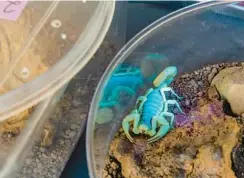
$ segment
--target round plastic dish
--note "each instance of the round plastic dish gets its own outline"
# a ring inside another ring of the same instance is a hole
[[[87,157],[90,177],[100,177],[104,166],[104,161],[107,154],[109,145],[115,134],[121,126],[122,119],[130,112],[134,105],[138,96],[143,94],[143,92],[152,86],[152,81],[166,66],[173,65],[178,68],[178,75],[184,72],[191,72],[199,68],[204,65],[224,62],[243,61],[244,40],[244,36],[243,32],[244,28],[244,21],[240,17],[244,15],[244,11],[233,6],[234,2],[225,2],[221,1],[215,2],[208,1],[187,7],[170,14],[158,20],[143,30],[130,41],[117,55],[107,69],[101,80],[97,89],[91,105],[87,127]],[[123,92],[123,88],[125,93],[122,97],[117,93]]]
[[[1,45],[0,80],[0,122],[34,105],[55,93],[59,89],[71,79],[91,58],[103,40],[111,22],[114,11],[115,1],[28,1],[20,15],[16,20],[9,19],[0,14]]]

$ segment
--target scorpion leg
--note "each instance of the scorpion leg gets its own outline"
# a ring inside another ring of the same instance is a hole
[[[164,96],[165,98],[165,93],[163,92],[170,92],[176,97],[180,100],[184,98],[182,97],[181,97],[177,94],[175,92],[172,88],[168,87],[163,87],[165,88],[161,88],[161,91],[160,89],[162,96],[164,94],[163,98]],[[163,93],[163,94],[162,95],[162,93]],[[166,98],[165,99],[166,101]]]
[[[162,116],[156,116],[152,118],[159,124],[160,125],[161,125],[159,130],[157,134],[151,138],[147,140],[149,144],[150,143],[154,142],[156,141],[162,137],[167,134],[171,127],[170,126],[169,122]]]
[[[157,116],[155,116],[153,117],[151,123],[152,121],[152,127],[150,132],[149,130],[149,135],[152,136],[154,136],[156,134],[157,122]]]
[[[147,97],[145,96],[140,96],[137,100],[136,104],[136,108],[138,108],[139,113],[142,109],[144,103],[147,99]]]
[[[122,126],[125,133],[128,139],[132,142],[134,141],[129,132],[130,123],[129,125],[129,123],[133,121],[133,123],[137,122],[135,121],[139,114],[135,113],[132,114],[130,114],[124,118],[123,123],[122,121]],[[134,127],[135,129],[135,126]]]
[[[178,108],[181,113],[184,113],[179,104],[176,100],[167,100],[165,103],[165,105],[164,112],[168,112],[168,106],[169,104],[174,105]]]
[[[170,125],[173,129],[174,123],[174,119],[175,117],[173,113],[168,112],[164,112],[161,114],[165,117],[169,117],[170,123]]]

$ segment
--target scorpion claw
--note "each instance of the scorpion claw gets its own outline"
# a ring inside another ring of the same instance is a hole
[[[122,126],[127,137],[131,142],[134,142],[134,140],[131,136],[129,132],[129,123],[127,121],[123,121]]]

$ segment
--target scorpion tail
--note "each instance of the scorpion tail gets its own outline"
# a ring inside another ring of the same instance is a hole
[[[163,84],[169,85],[174,79],[175,75],[176,77],[177,71],[177,67],[175,66],[170,66],[166,68],[155,78],[155,80],[153,82],[154,87],[158,87]]]

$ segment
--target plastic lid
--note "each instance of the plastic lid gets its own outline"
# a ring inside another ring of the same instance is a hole
[[[0,1],[0,37],[1,43],[0,60],[0,121],[1,121],[39,102],[56,91],[66,83],[85,65],[95,52],[101,43],[106,33],[111,22],[114,10],[114,1],[47,1],[18,1],[17,5],[10,1]]]

